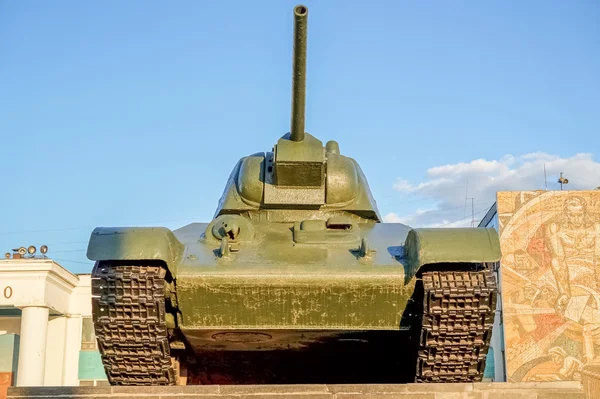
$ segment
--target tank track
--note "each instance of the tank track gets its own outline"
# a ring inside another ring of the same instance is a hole
[[[482,379],[494,321],[497,296],[496,278],[491,269],[481,271],[435,271],[423,273],[422,277],[423,289],[423,304],[422,323],[417,361],[416,382],[478,382]]]
[[[133,262],[105,262],[96,262],[92,274],[92,302],[95,332],[103,364],[109,381],[111,385],[175,385],[176,377],[171,358],[166,321],[165,298],[165,281],[166,269],[159,264],[138,265]]]

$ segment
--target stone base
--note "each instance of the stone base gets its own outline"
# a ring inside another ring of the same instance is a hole
[[[181,397],[185,398],[212,399],[256,399],[260,398],[279,399],[285,398],[304,399],[393,399],[397,398],[428,399],[510,399],[514,398],[551,399],[567,399],[574,398],[583,399],[600,398],[600,393],[585,392],[581,382],[566,382],[494,383],[451,384],[404,384],[310,385],[214,385],[157,387],[12,387],[8,389],[8,399],[23,398],[43,399],[58,398],[138,398],[157,399]]]

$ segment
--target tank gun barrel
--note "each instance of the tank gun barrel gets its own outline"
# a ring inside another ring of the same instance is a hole
[[[294,8],[293,68],[292,85],[292,108],[290,138],[293,141],[303,141],[305,133],[305,111],[306,89],[306,65],[307,43],[307,28],[308,8],[303,5],[299,5]]]

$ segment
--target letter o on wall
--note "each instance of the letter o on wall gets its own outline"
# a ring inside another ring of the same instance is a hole
[[[13,291],[12,287],[10,286],[6,286],[3,291],[3,294],[6,299],[8,299],[12,297]]]

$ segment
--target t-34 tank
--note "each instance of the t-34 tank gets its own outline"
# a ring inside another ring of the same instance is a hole
[[[227,383],[467,382],[481,380],[493,325],[497,291],[492,265],[500,259],[499,239],[494,228],[412,228],[399,223],[383,223],[365,177],[356,161],[342,154],[336,141],[323,142],[304,131],[308,8],[301,5],[295,8],[291,130],[277,141],[272,151],[242,157],[231,173],[211,222],[193,223],[174,231],[160,227],[99,227],[92,232],[86,256],[95,262],[92,284],[95,331],[107,377],[112,385],[155,385]]]

